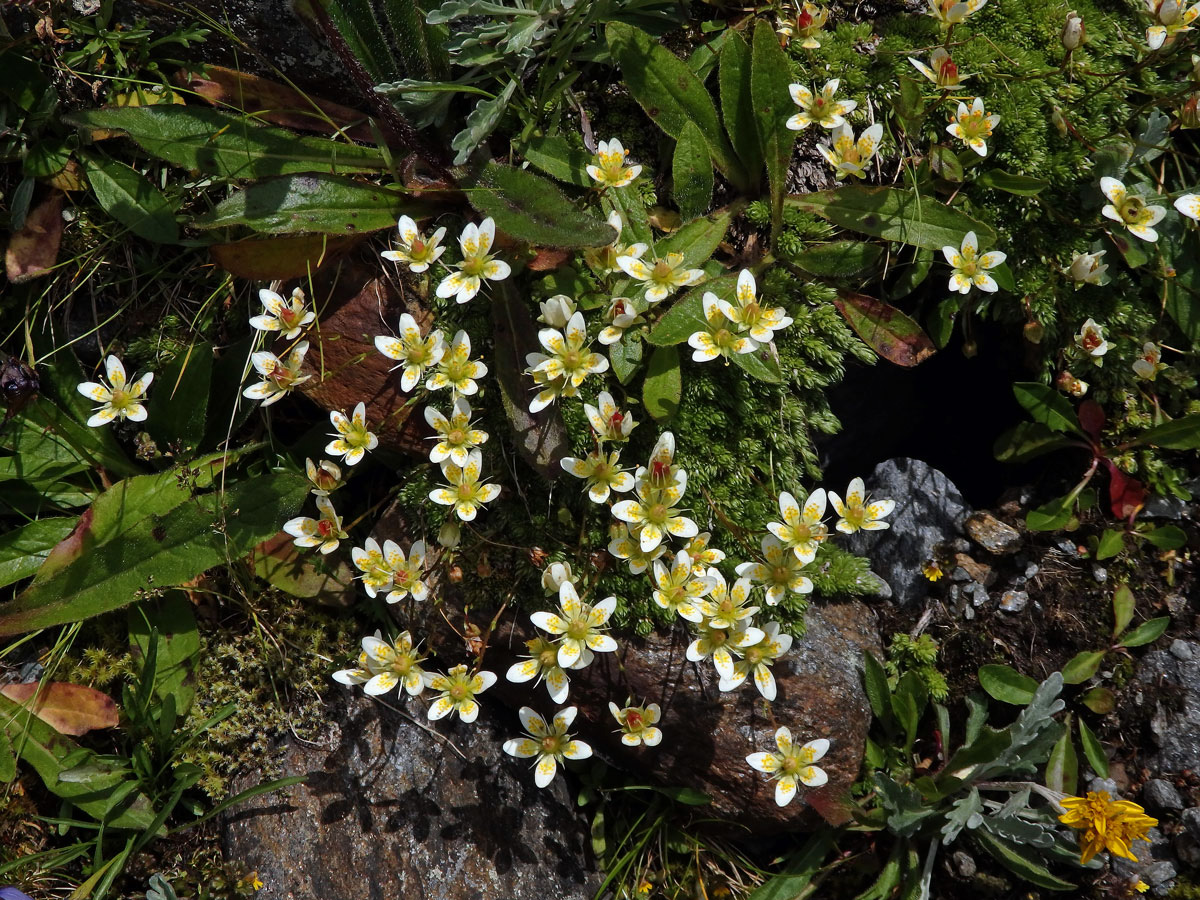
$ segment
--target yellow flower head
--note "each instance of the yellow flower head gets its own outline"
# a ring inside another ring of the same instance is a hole
[[[1089,792],[1085,797],[1067,797],[1060,802],[1066,813],[1058,818],[1060,822],[1081,831],[1080,842],[1081,864],[1085,864],[1105,849],[1116,856],[1137,860],[1131,849],[1132,840],[1147,840],[1146,831],[1158,824],[1158,820],[1146,815],[1142,807],[1130,801],[1112,801],[1107,791]]]

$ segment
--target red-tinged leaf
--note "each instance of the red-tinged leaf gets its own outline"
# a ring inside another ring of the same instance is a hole
[[[1104,460],[1110,476],[1109,491],[1112,514],[1119,519],[1132,519],[1144,506],[1146,495],[1146,488],[1140,481],[1127,475],[1108,459]]]
[[[346,236],[314,234],[249,240],[213,245],[209,248],[214,261],[222,268],[241,279],[264,281],[303,278],[338,260],[364,239],[365,235]]]
[[[68,683],[50,682],[40,685],[39,681],[21,684],[10,684],[0,687],[0,694],[12,701],[28,707],[32,713],[61,734],[79,736],[96,729],[115,727],[119,719],[116,703],[108,695],[89,687]]]
[[[1102,407],[1096,401],[1088,399],[1084,401],[1077,410],[1077,414],[1080,425],[1086,434],[1096,443],[1100,442],[1101,431],[1106,421],[1106,417]]]
[[[913,319],[894,307],[877,299],[859,293],[843,292],[833,302],[857,334],[881,356],[895,364],[906,367],[914,367],[936,352],[935,346],[930,338]]]
[[[548,248],[538,248],[533,259],[527,263],[527,268],[532,271],[552,271],[563,265],[570,255],[570,251],[564,249]]]
[[[48,577],[81,556],[85,549],[93,543],[92,527],[94,514],[93,508],[89,507],[82,514],[70,534],[51,549],[39,569],[40,577]]]
[[[62,206],[62,194],[54,190],[42,203],[29,212],[21,229],[11,236],[5,255],[6,272],[10,283],[20,283],[47,274],[56,263],[63,231]]]
[[[258,545],[252,552],[252,563],[256,574],[273,586],[295,597],[315,600],[327,605],[349,607],[355,598],[355,572],[346,561],[302,552],[295,546],[291,535],[281,532],[274,537]]]

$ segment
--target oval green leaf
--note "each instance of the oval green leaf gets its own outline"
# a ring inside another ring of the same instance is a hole
[[[534,245],[568,248],[585,248],[607,246],[619,237],[612,227],[594,215],[580,210],[551,182],[532,172],[490,162],[483,169],[467,193],[470,203],[480,212],[493,218],[498,229],[513,237]]]
[[[648,366],[643,389],[643,401],[648,413],[660,424],[670,420],[677,413],[681,400],[682,381],[679,351],[674,347],[658,347],[652,355]]]
[[[990,664],[980,667],[978,674],[981,687],[993,698],[1002,702],[1018,705],[1028,705],[1033,698],[1038,687],[1038,681],[1019,672],[1007,665]]]
[[[917,323],[903,312],[884,302],[865,295],[851,292],[842,292],[833,302],[858,336],[882,357],[899,366],[914,367],[936,352],[933,342]]]

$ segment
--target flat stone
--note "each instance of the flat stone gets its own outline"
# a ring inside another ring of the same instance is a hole
[[[1179,810],[1183,808],[1183,801],[1173,784],[1162,779],[1150,779],[1143,786],[1141,791],[1142,805],[1149,810],[1156,812]]]
[[[1195,656],[1194,645],[1181,639],[1177,639],[1172,642],[1169,649],[1172,655],[1183,661],[1191,661]]]
[[[995,582],[997,576],[991,566],[977,561],[965,553],[957,553],[954,558],[956,565],[964,571],[969,579],[989,587]]]
[[[1018,613],[1025,609],[1029,601],[1029,596],[1027,592],[1018,590],[1006,590],[1002,595],[999,604],[999,608],[1004,611],[1012,613]]]
[[[1169,861],[1164,860],[1152,863],[1140,870],[1140,878],[1152,886],[1162,884],[1174,878],[1177,873],[1175,866]]]
[[[965,522],[965,528],[972,540],[991,553],[1002,555],[1016,552],[1021,546],[1021,535],[1016,529],[1002,522],[990,513],[981,511],[969,516]]]
[[[428,900],[543,900],[547,897],[590,900],[601,883],[590,855],[587,822],[576,810],[572,792],[561,774],[544,790],[535,787],[528,762],[504,755],[501,742],[519,732],[503,711],[486,707],[474,725],[439,723],[436,735],[354,690],[336,692],[330,736],[320,747],[291,739],[286,748],[285,772],[307,776],[307,782],[251,800],[223,819],[223,841],[226,857],[256,871],[264,885],[257,900],[322,900],[359,897],[424,898]],[[262,780],[251,774],[247,786]],[[422,711],[414,705],[413,714],[423,719]]]

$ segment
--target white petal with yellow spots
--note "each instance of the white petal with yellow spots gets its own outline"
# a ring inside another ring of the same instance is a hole
[[[85,382],[77,385],[77,392],[102,405],[87,421],[87,426],[96,427],[118,419],[140,422],[147,419],[148,413],[143,403],[145,393],[155,377],[150,371],[144,374],[132,384],[128,384],[124,366],[117,357],[110,355],[105,360],[107,383]]]

